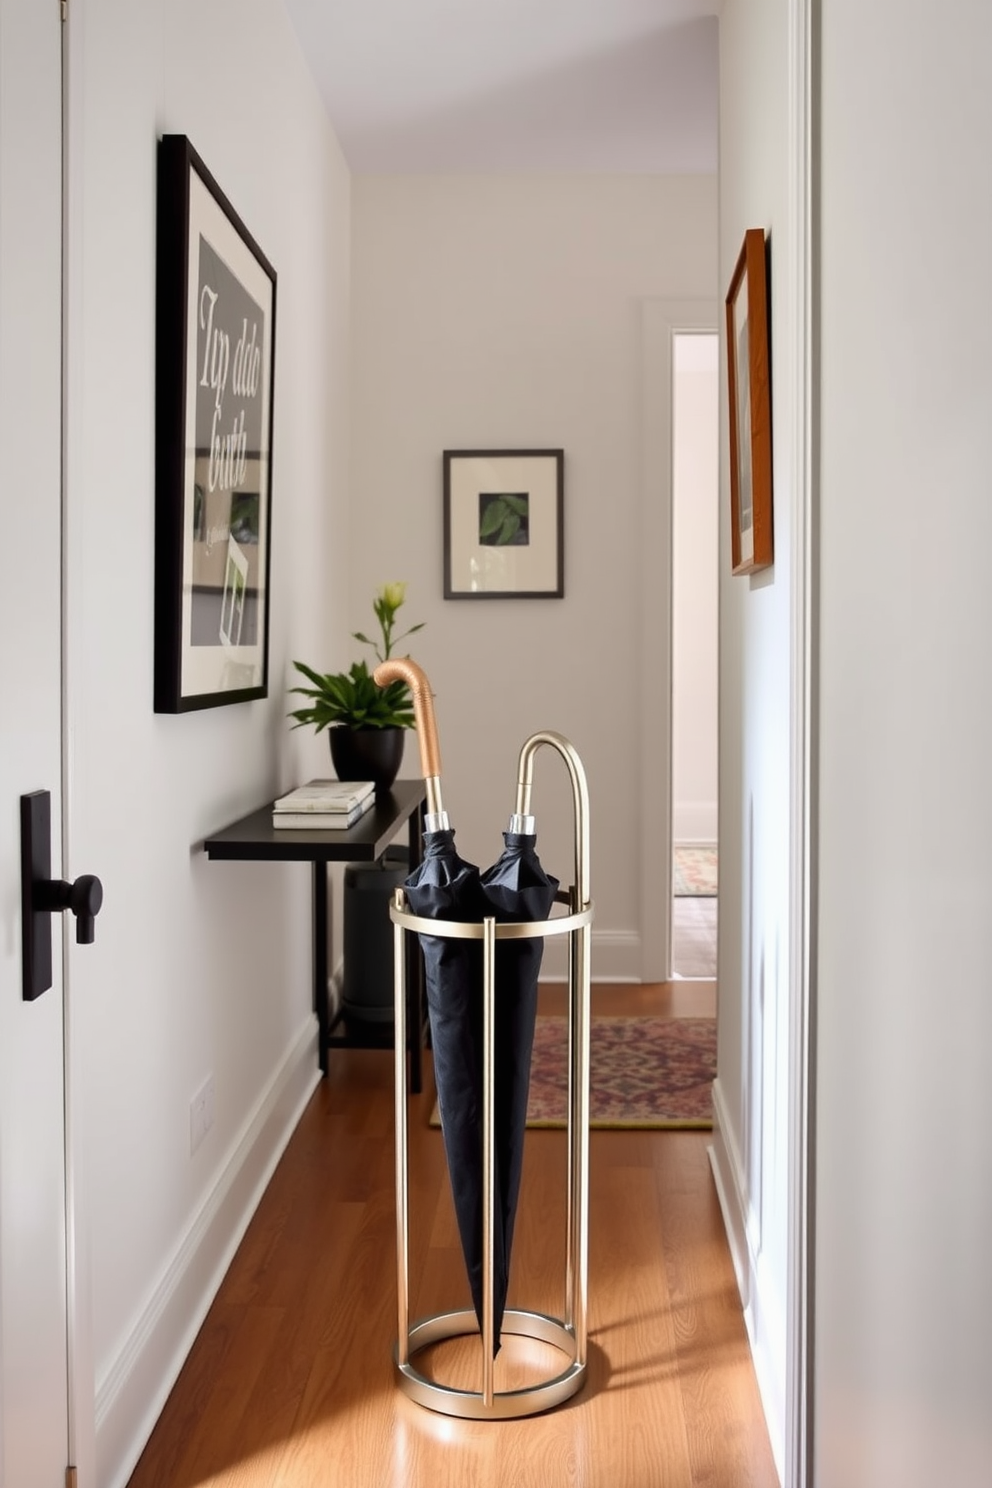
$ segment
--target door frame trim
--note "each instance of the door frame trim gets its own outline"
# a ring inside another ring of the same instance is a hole
[[[789,928],[790,957],[788,1131],[789,1202],[787,1246],[786,1481],[801,1488],[814,1483],[814,1423],[816,940],[816,872],[818,821],[817,695],[818,689],[817,610],[817,375],[815,355],[817,300],[814,247],[817,213],[814,195],[814,155],[816,107],[813,59],[818,46],[818,7],[813,0],[788,0],[789,250],[787,265],[790,340],[792,529],[791,538],[790,815]]]
[[[654,982],[670,980],[672,951],[672,690],[673,360],[675,334],[719,333],[717,300],[694,298],[690,299],[647,299],[642,302],[641,341],[641,654],[640,658],[642,731],[640,743],[641,981]],[[665,915],[658,914],[659,903],[668,907]]]
[[[83,34],[85,6],[68,6],[62,21],[62,127],[63,149],[62,329],[63,339],[62,430],[62,861],[67,867],[72,861],[72,822],[75,777],[70,724],[77,702],[74,675],[80,628],[77,615],[83,554],[79,521],[74,524],[83,448],[82,398],[84,383],[82,344],[83,314]],[[62,944],[65,1114],[67,1377],[69,1466],[76,1470],[79,1488],[96,1488],[95,1384],[88,1212],[81,1154],[85,1140],[81,1112],[83,1082],[75,1024],[72,985],[73,960],[68,933],[64,927]]]

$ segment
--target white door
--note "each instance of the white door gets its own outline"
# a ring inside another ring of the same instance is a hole
[[[53,917],[53,987],[35,1002],[22,1001],[19,797],[40,788],[52,792],[52,876],[61,875],[61,279],[61,27],[58,0],[0,0],[0,820],[0,1306],[0,1485],[4,1488],[56,1488],[64,1483],[68,1456],[63,1038],[61,917]]]

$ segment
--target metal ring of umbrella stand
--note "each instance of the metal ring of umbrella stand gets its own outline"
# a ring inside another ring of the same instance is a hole
[[[398,889],[389,913],[394,926],[397,1283],[398,1331],[394,1357],[400,1388],[419,1404],[445,1415],[471,1419],[510,1419],[546,1411],[574,1395],[584,1382],[587,1358],[589,1062],[590,1058],[590,941],[594,907],[589,895],[588,800],[584,771],[575,748],[560,734],[545,730],[526,740],[520,755],[516,809],[521,818],[529,813],[534,755],[543,744],[553,747],[564,760],[572,781],[575,825],[575,881],[569,893],[554,896],[569,912],[542,921],[506,923],[487,917],[480,922],[427,920],[409,913],[403,889]],[[568,934],[569,992],[565,1318],[507,1308],[503,1314],[502,1331],[556,1347],[569,1361],[563,1372],[522,1389],[494,1390],[493,1300],[495,948],[496,941]],[[482,1144],[483,1221],[481,1330],[475,1310],[465,1309],[431,1316],[409,1324],[409,1208],[406,1044],[406,960],[403,937],[407,932],[483,941],[483,1111]],[[482,1389],[475,1391],[455,1389],[424,1376],[412,1362],[412,1356],[433,1343],[479,1332],[482,1346]]]

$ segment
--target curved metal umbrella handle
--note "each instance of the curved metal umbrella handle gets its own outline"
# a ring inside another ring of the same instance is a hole
[[[429,815],[440,817],[444,815],[440,789],[441,762],[432,691],[426,675],[419,666],[408,658],[392,658],[380,663],[373,672],[373,679],[381,688],[394,681],[404,682],[411,692],[420,752],[422,772],[427,788],[427,810]]]

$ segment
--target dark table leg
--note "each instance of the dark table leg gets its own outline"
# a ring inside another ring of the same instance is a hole
[[[327,890],[328,884],[327,865],[325,861],[315,859],[313,863],[313,995],[318,1024],[318,1055],[320,1072],[326,1075],[328,1066],[328,953],[327,949],[328,929]]]

